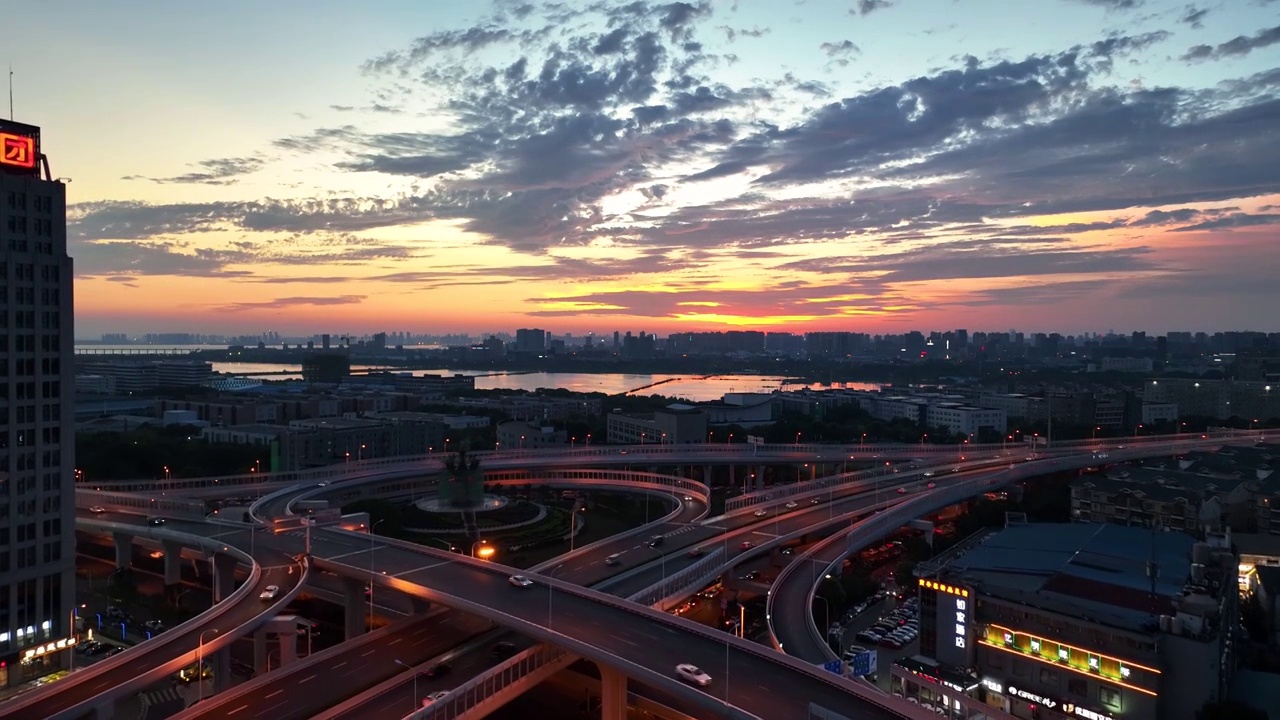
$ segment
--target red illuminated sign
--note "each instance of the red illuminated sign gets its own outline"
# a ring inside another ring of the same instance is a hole
[[[23,170],[32,170],[36,169],[37,158],[35,137],[0,132],[0,166]]]

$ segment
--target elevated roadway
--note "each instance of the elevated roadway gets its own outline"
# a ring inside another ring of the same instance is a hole
[[[194,663],[204,635],[203,654],[211,660],[245,631],[253,629],[288,605],[300,590],[306,574],[306,566],[296,561],[292,553],[260,544],[251,555],[238,548],[249,545],[246,536],[210,537],[207,524],[171,521],[157,528],[138,522],[138,518],[127,516],[113,519],[79,518],[76,527],[104,533],[122,532],[164,543],[176,543],[210,553],[221,577],[214,582],[228,592],[233,586],[236,563],[250,566],[247,580],[210,610],[166,632],[49,685],[0,705],[0,718],[60,720],[98,713],[100,717],[110,717],[112,702],[130,696]],[[269,584],[282,588],[274,602],[261,602],[257,595]]]
[[[407,546],[376,539],[370,547],[340,531],[317,532],[316,564],[351,577],[369,576],[364,563],[374,562],[373,582],[492,619],[539,639],[557,644],[645,682],[670,690],[704,706],[724,710],[727,705],[768,709],[767,718],[807,717],[808,700],[830,699],[838,708],[855,701],[846,683],[818,672],[806,664],[769,653],[700,626],[572,585],[563,579],[542,579],[532,588],[516,590],[504,582],[511,569],[414,546]],[[716,675],[715,668],[723,665],[728,681],[714,683],[710,692],[686,687],[674,681],[670,675],[676,663],[693,661]],[[753,691],[751,681],[783,674],[805,691],[806,701],[775,697],[759,683]],[[838,461],[830,446],[822,446],[824,453],[787,446],[766,457],[790,461],[823,459],[824,454]],[[667,451],[644,463],[691,464],[711,460],[712,453],[703,449],[700,453]],[[894,701],[863,697],[870,717],[911,715],[910,709],[888,708]],[[298,539],[280,535],[264,545],[291,556],[303,551]],[[748,456],[735,448],[730,453],[718,453],[720,462],[768,462],[757,447]],[[1147,440],[1146,454],[1159,454],[1154,442]],[[534,610],[546,595],[547,615]],[[387,469],[365,468],[364,476],[373,476]],[[604,456],[614,460],[627,456],[616,450]],[[900,447],[896,450],[910,457],[927,453],[907,451]],[[238,545],[248,538],[228,539]],[[421,466],[403,471],[422,472]],[[641,657],[630,659],[642,647]],[[556,603],[552,611],[552,587]],[[836,448],[841,455],[849,448]],[[349,481],[353,473],[342,473]]]
[[[1074,471],[1103,463],[1110,464],[1146,458],[1155,455],[1217,448],[1225,439],[1184,436],[1171,443],[1119,447],[1109,444],[1096,448],[1107,457],[1100,459],[1093,453],[1086,455],[1054,457],[1013,465],[998,471],[964,473],[951,482],[921,493],[898,505],[855,524],[847,532],[831,537],[804,552],[779,575],[770,594],[768,605],[769,629],[777,649],[811,663],[821,663],[837,657],[827,644],[812,615],[812,605],[818,581],[837,567],[848,556],[879,540],[910,521],[969,498],[1015,482],[1066,471]],[[1261,436],[1251,432],[1245,439],[1260,440]]]

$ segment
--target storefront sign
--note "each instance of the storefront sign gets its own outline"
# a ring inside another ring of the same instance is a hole
[[[1056,701],[1012,686],[1007,687],[1007,694],[1014,696],[1019,698],[1042,706],[1048,709],[1054,709],[1058,704]]]

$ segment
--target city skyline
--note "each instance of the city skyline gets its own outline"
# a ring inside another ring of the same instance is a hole
[[[53,4],[16,8],[20,26],[58,29],[68,49],[49,58],[40,32],[13,41],[17,120],[42,126],[54,175],[68,178],[70,255],[76,260],[79,334],[160,332],[194,324],[215,333],[256,326],[307,334],[331,329],[549,327],[560,333],[624,326],[660,333],[733,329],[899,333],[922,327],[1135,329],[1156,333],[1226,326],[1270,331],[1280,186],[1278,4],[1264,0],[1218,5],[1122,0],[1061,0],[1032,8],[988,2],[811,2],[781,8],[759,3],[541,5],[502,1],[469,14],[396,1],[348,7],[228,4],[199,21],[145,1],[92,9]]]

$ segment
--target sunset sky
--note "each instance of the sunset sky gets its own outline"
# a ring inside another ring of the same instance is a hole
[[[535,326],[562,333],[751,328],[879,332],[930,329],[1061,331],[1280,329],[1280,0],[712,0],[696,3],[225,0],[217,3],[47,1],[7,5],[0,62],[13,62],[16,120],[41,126],[53,174],[68,179],[70,251],[77,264],[76,336],[90,339],[104,332],[488,332]]]

